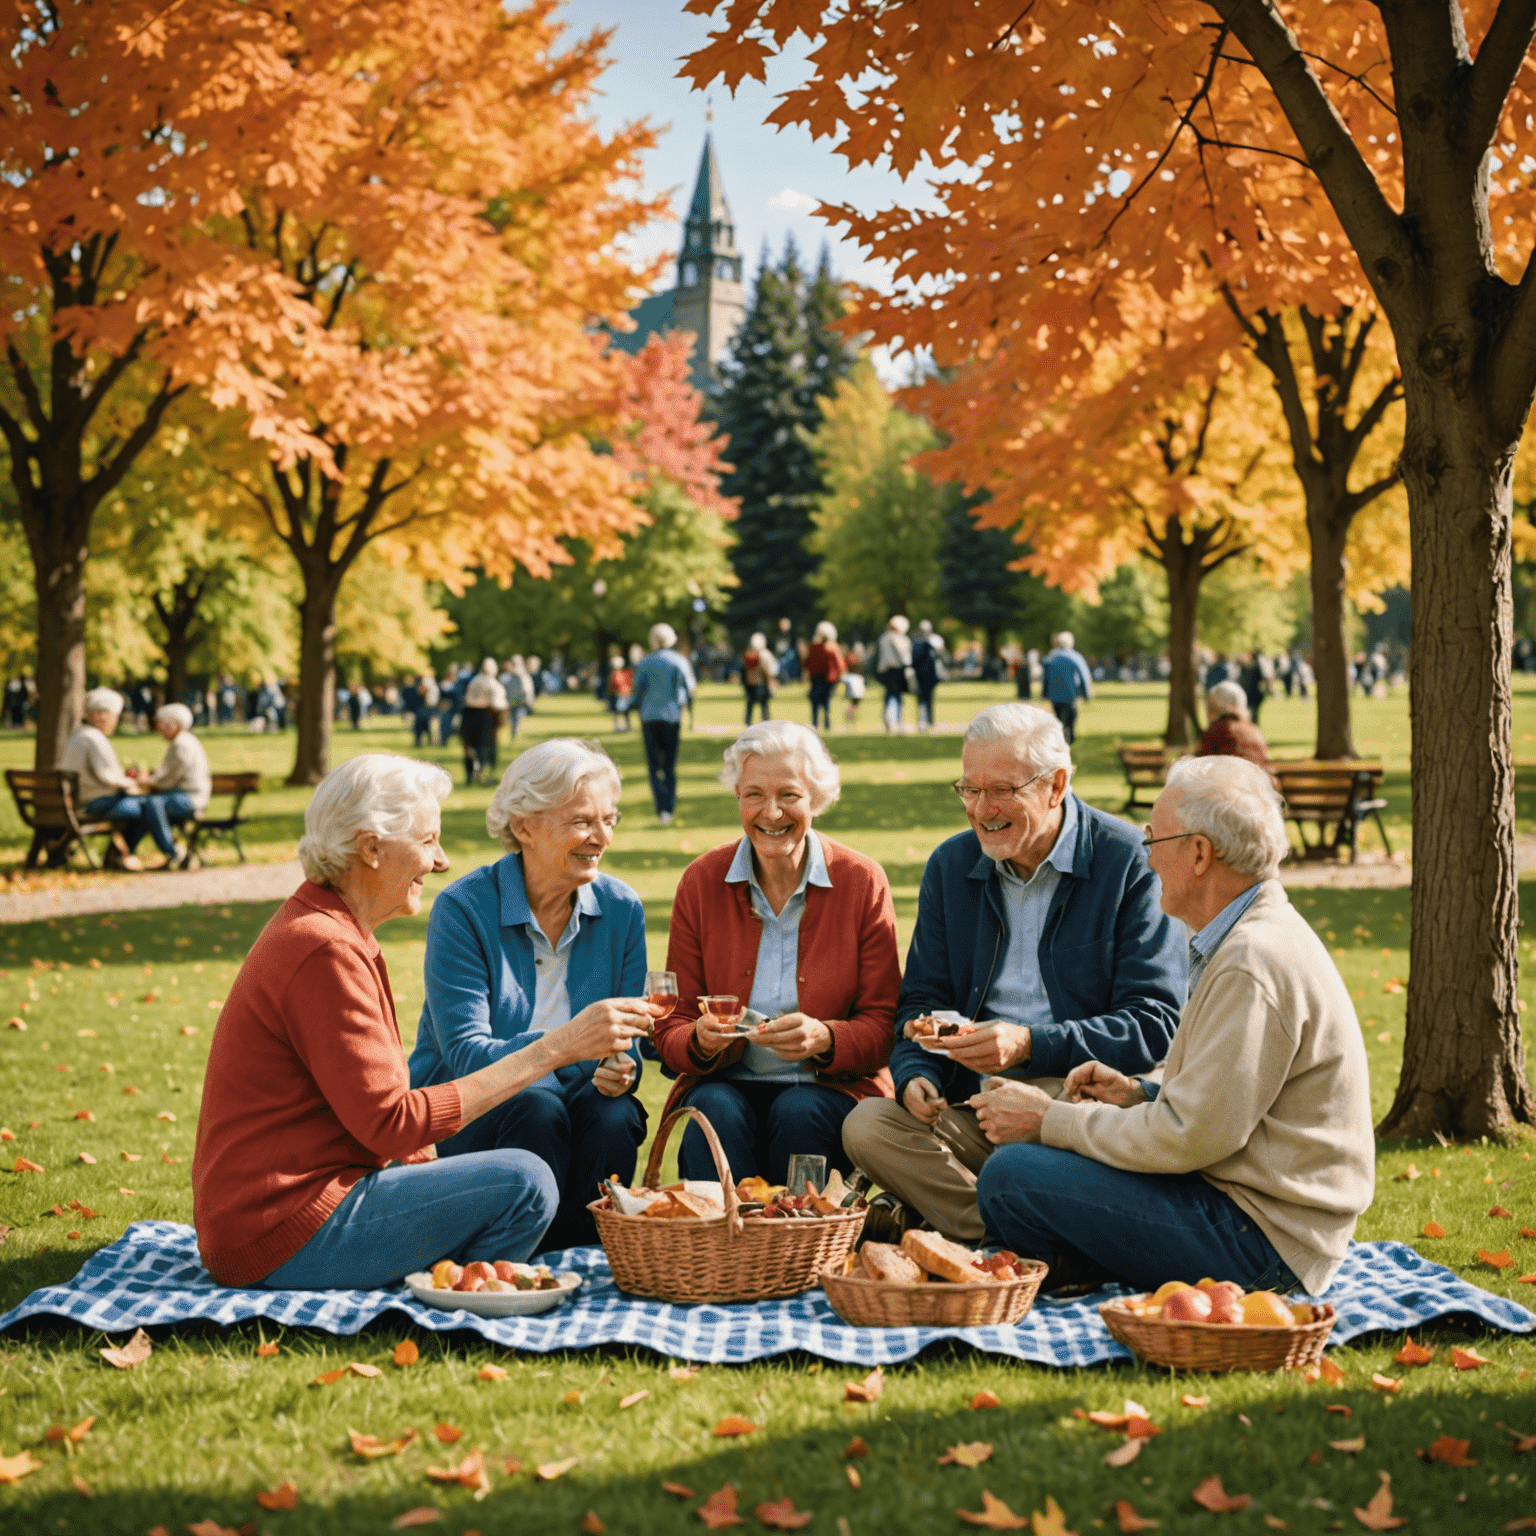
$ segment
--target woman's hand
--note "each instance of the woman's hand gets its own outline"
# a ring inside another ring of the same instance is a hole
[[[720,1021],[712,1014],[701,1012],[694,1027],[694,1045],[698,1055],[710,1058],[717,1056],[740,1037],[735,1034],[722,1034],[715,1027]]]
[[[1134,1107],[1148,1101],[1140,1082],[1096,1061],[1089,1061],[1074,1067],[1063,1082],[1062,1097],[1065,1102],[1078,1102],[1088,1099],[1124,1108]]]
[[[828,1052],[833,1042],[831,1029],[824,1023],[800,1012],[792,1012],[771,1020],[761,1026],[752,1038],[787,1062],[798,1062]]]
[[[585,1008],[566,1024],[548,1032],[545,1038],[557,1054],[559,1065],[563,1066],[582,1061],[606,1058],[626,1051],[633,1039],[651,1034],[653,1017],[645,1000],[640,998],[615,998],[598,1001]]]
[[[626,1052],[604,1058],[594,1071],[593,1082],[598,1091],[605,1096],[613,1098],[621,1096],[629,1090],[635,1078],[636,1064],[634,1058]]]
[[[909,1082],[902,1096],[902,1104],[914,1117],[924,1124],[932,1124],[947,1106],[946,1101],[933,1081],[923,1076],[916,1076]]]

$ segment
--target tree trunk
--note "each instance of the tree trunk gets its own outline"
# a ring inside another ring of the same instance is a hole
[[[1517,1123],[1531,1123],[1536,1110],[1526,1078],[1517,999],[1518,880],[1514,854],[1514,776],[1511,752],[1511,445],[1495,441],[1481,391],[1461,389],[1466,380],[1418,376],[1406,368],[1408,390],[1402,467],[1409,498],[1414,589],[1410,683],[1414,810],[1411,941],[1413,962],[1402,1071],[1395,1100],[1378,1132],[1385,1137],[1422,1137],[1438,1131],[1466,1139],[1506,1133]]]
[[[191,648],[186,635],[168,637],[164,649],[166,664],[166,681],[165,688],[166,702],[185,703],[187,689],[188,659]]]
[[[1352,759],[1357,756],[1352,735],[1344,546],[1350,519],[1336,517],[1330,508],[1315,506],[1309,493],[1307,515],[1311,555],[1310,578],[1313,625],[1313,664],[1316,692],[1316,759]]]
[[[305,594],[300,606],[301,638],[296,756],[293,768],[286,782],[291,785],[311,785],[319,782],[328,770],[335,702],[335,603],[340,577],[335,571],[313,579],[311,571],[304,569]]]
[[[37,601],[37,654],[35,678],[38,694],[38,718],[34,754],[35,769],[55,767],[69,738],[81,721],[85,684],[85,539],[29,537],[29,542],[33,548],[35,590]]]
[[[1168,648],[1170,668],[1168,712],[1164,743],[1170,747],[1188,745],[1191,726],[1197,736],[1201,730],[1198,707],[1199,669],[1196,653],[1196,615],[1198,595],[1204,572],[1201,551],[1181,541],[1172,526],[1158,552],[1169,582],[1169,631]]]

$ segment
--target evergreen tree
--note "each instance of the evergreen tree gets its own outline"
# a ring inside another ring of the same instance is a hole
[[[798,632],[809,628],[821,609],[809,579],[818,559],[806,546],[813,527],[813,512],[825,486],[808,438],[821,423],[819,399],[848,369],[852,360],[826,326],[842,308],[826,261],[815,280],[808,285],[792,238],[776,267],[764,247],[748,312],[733,342],[716,408],[717,420],[730,441],[725,453],[735,469],[722,483],[722,493],[741,502],[731,561],[739,583],[727,611],[727,623],[738,640],[757,629],[774,636],[780,618],[789,617]]]

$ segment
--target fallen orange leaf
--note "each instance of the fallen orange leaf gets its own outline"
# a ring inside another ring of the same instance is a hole
[[[1356,1507],[1353,1512],[1358,1522],[1369,1531],[1385,1531],[1398,1529],[1407,1523],[1406,1517],[1392,1516],[1393,1499],[1390,1489],[1390,1476],[1385,1472],[1379,1472],[1380,1486],[1364,1508]]]
[[[446,1444],[455,1443],[462,1438],[463,1431],[452,1424],[444,1422],[436,1425],[434,1431],[435,1438],[441,1443]]]
[[[400,1454],[419,1437],[414,1427],[407,1430],[401,1437],[391,1441],[384,1441],[373,1435],[364,1435],[352,1429],[348,1431],[350,1445],[354,1454],[363,1459],[371,1460]]]
[[[1146,1442],[1144,1437],[1126,1439],[1122,1444],[1109,1452],[1103,1458],[1104,1464],[1111,1467],[1118,1468],[1131,1464],[1139,1455]]]
[[[883,1374],[881,1368],[877,1367],[859,1383],[845,1383],[844,1400],[850,1402],[873,1403],[879,1398],[883,1390]]]
[[[745,1435],[755,1433],[759,1427],[754,1423],[739,1416],[726,1416],[716,1426],[712,1432],[713,1437],[721,1438]]]
[[[1186,1407],[1194,1409],[1202,1409],[1209,1406],[1209,1396],[1198,1396],[1186,1394],[1181,1397],[1181,1404]]]
[[[97,1164],[97,1159],[87,1152],[81,1151],[78,1155],[78,1161],[83,1164],[93,1166]]]
[[[508,1375],[507,1369],[493,1364],[485,1364],[477,1373],[478,1379],[485,1381],[498,1381],[505,1380]]]
[[[153,1349],[153,1341],[140,1327],[123,1346],[102,1348],[98,1351],[108,1363],[119,1369],[131,1368],[140,1364],[149,1357]]]
[[[1514,1261],[1508,1248],[1495,1252],[1479,1249],[1478,1254],[1479,1261],[1488,1266],[1501,1270],[1512,1266]]]
[[[1371,1384],[1373,1389],[1382,1393],[1395,1394],[1401,1390],[1402,1383],[1400,1379],[1392,1378],[1380,1373],[1372,1373]]]
[[[1353,1416],[1353,1408],[1347,1405],[1339,1404],[1327,1404],[1324,1412],[1346,1418]]]
[[[341,1367],[319,1374],[310,1381],[309,1385],[328,1385],[336,1383],[348,1375],[347,1367]]]
[[[853,1459],[862,1458],[867,1455],[868,1449],[866,1442],[860,1437],[856,1436],[849,1443],[842,1454],[845,1459]]]
[[[398,1344],[392,1354],[391,1358],[394,1365],[402,1367],[417,1363],[420,1355],[419,1348],[413,1339],[405,1339]]]
[[[1431,1221],[1426,1223],[1422,1230],[1423,1236],[1430,1238],[1443,1238],[1447,1235],[1445,1230],[1438,1222]]]
[[[443,1518],[442,1511],[434,1506],[421,1506],[404,1512],[391,1521],[391,1528],[397,1530],[418,1527],[438,1522]]]
[[[1512,1218],[1512,1212],[1497,1204],[1488,1211],[1487,1215],[1491,1218]]]
[[[708,1496],[696,1511],[697,1518],[710,1530],[744,1525],[745,1521],[737,1512],[738,1505],[736,1489],[733,1485],[728,1484]]]
[[[556,1480],[574,1467],[579,1461],[579,1457],[571,1457],[560,1461],[547,1463],[538,1466],[535,1470],[535,1476],[539,1481],[544,1482]]]
[[[620,1410],[627,1410],[650,1396],[649,1389],[640,1389],[626,1396],[620,1400],[618,1406]]]
[[[120,1153],[122,1162],[133,1162],[141,1160],[141,1155],[132,1153],[125,1150]]]
[[[1248,1507],[1253,1502],[1249,1494],[1227,1494],[1220,1478],[1213,1475],[1200,1483],[1192,1492],[1193,1501],[1205,1509],[1214,1513],[1236,1512]]]
[[[90,1484],[76,1471],[72,1470],[70,1475],[71,1483],[76,1492],[88,1499],[94,1499],[95,1493]]]
[[[350,1362],[348,1368],[355,1375],[366,1378],[378,1377],[381,1373],[380,1368],[374,1365],[356,1362]]]
[[[1428,1460],[1441,1462],[1452,1467],[1463,1468],[1479,1465],[1477,1461],[1468,1457],[1467,1453],[1470,1448],[1470,1440],[1457,1439],[1448,1435],[1442,1435],[1429,1445],[1426,1454]]]
[[[759,1522],[767,1528],[783,1530],[799,1530],[809,1524],[813,1518],[813,1512],[808,1510],[796,1510],[792,1498],[786,1497],[780,1500],[759,1502],[755,1507],[754,1513]]]
[[[1127,1437],[1133,1440],[1148,1439],[1160,1434],[1161,1430],[1148,1418],[1141,1415],[1128,1415],[1126,1430]]]
[[[1409,1340],[1393,1357],[1396,1363],[1406,1366],[1425,1366],[1433,1360],[1435,1351],[1427,1349],[1415,1341]]]
[[[1499,1422],[1496,1426],[1512,1436],[1512,1449],[1519,1454],[1524,1454],[1536,1449],[1536,1435],[1527,1435],[1513,1429]]]
[[[298,1507],[298,1493],[295,1483],[285,1482],[273,1491],[258,1491],[255,1496],[257,1503],[265,1509],[273,1511],[292,1511]]]
[[[14,1161],[12,1171],[19,1172],[40,1173],[46,1171],[45,1167],[24,1157],[18,1156]]]
[[[1341,1384],[1345,1379],[1345,1372],[1329,1357],[1325,1355],[1318,1361],[1317,1372],[1317,1378],[1333,1385]]]
[[[73,1118],[78,1121],[95,1122],[96,1118],[93,1112],[88,1109],[77,1110]]]
[[[1459,1370],[1471,1370],[1494,1364],[1492,1360],[1483,1357],[1474,1349],[1464,1349],[1453,1347],[1451,1351],[1451,1360],[1454,1367]]]
[[[991,1459],[994,1447],[991,1442],[971,1442],[958,1444],[947,1449],[945,1453],[936,1458],[937,1465],[955,1465],[973,1468]]]
[[[1098,1427],[1115,1430],[1123,1430],[1129,1421],[1129,1414],[1102,1410],[1090,1412],[1086,1416],[1088,1421]]]
[[[1158,1528],[1160,1523],[1156,1518],[1142,1517],[1128,1500],[1119,1499],[1114,1506],[1119,1531],[1127,1535]]]
[[[42,1469],[44,1463],[35,1459],[28,1450],[23,1450],[13,1457],[0,1456],[0,1484],[13,1484],[25,1476]]]
[[[1536,1273],[1519,1276],[1516,1283],[1527,1284],[1536,1284]]]
[[[441,1483],[456,1483],[463,1487],[476,1490],[481,1493],[488,1492],[490,1488],[489,1478],[485,1470],[483,1450],[475,1449],[466,1455],[457,1466],[444,1468],[438,1467],[428,1468],[425,1475],[431,1480]]]
[[[595,1512],[589,1509],[584,1515],[580,1524],[580,1529],[588,1536],[602,1536],[606,1529],[603,1521]]]
[[[198,1521],[188,1525],[186,1529],[190,1536],[238,1536],[238,1532],[233,1528],[224,1526],[211,1518]]]
[[[504,1471],[509,1475],[521,1475],[527,1470],[518,1458],[507,1458],[504,1463]]]
[[[1014,1513],[1007,1504],[993,1496],[989,1491],[983,1489],[982,1496],[983,1509],[977,1513],[957,1508],[955,1512],[959,1519],[970,1525],[998,1530],[1007,1529],[1022,1529],[1031,1524],[1027,1519]]]
[[[1536,1238],[1536,1229],[1526,1227],[1522,1227],[1519,1233],[1519,1237],[1527,1239]]]
[[[664,1493],[685,1499],[691,1499],[697,1496],[695,1490],[679,1483],[664,1481],[661,1486]]]
[[[255,1353],[258,1357],[265,1358],[274,1357],[280,1353],[279,1346],[276,1342],[263,1342],[257,1346]]]
[[[1000,1401],[994,1392],[987,1390],[983,1390],[975,1395],[968,1404],[971,1409],[976,1410],[996,1408],[1000,1406]]]

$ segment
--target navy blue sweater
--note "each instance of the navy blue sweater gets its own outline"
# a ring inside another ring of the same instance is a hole
[[[1032,1027],[1031,1075],[1060,1078],[1081,1061],[1098,1060],[1127,1074],[1145,1072],[1166,1056],[1186,995],[1187,941],[1184,927],[1160,911],[1160,883],[1149,867],[1136,828],[1077,799],[1078,821],[1070,875],[1062,874],[1051,902],[1038,950],[1039,966],[1055,1022]],[[978,1075],[901,1037],[906,1020],[939,1009],[955,1010],[972,1019],[983,1016],[995,969],[1007,957],[1008,931],[1000,877],[969,829],[943,842],[928,859],[921,884],[918,912],[896,1013],[896,1042],[890,1064],[898,1103],[911,1079],[921,1075],[933,1080],[950,1104],[960,1104],[980,1087]]]

